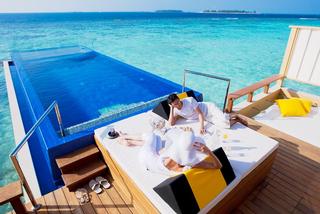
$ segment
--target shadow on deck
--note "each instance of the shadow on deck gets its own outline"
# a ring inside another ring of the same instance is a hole
[[[234,212],[237,213],[314,213],[320,213],[320,149],[304,142],[291,136],[287,135],[269,127],[256,125],[259,123],[253,122],[255,123],[248,126],[253,129],[278,141],[279,143],[279,148],[273,165],[271,170],[265,179],[246,199]],[[300,127],[304,129],[308,127]]]

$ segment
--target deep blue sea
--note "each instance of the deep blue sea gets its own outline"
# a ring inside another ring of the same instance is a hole
[[[231,78],[231,91],[245,86],[273,74],[278,73],[290,31],[289,25],[305,25],[320,26],[320,16],[294,15],[268,15],[262,14],[250,15],[185,13],[53,13],[49,14],[0,14],[0,59],[10,59],[10,52],[15,51],[75,45],[82,45],[175,82],[181,83],[184,68]],[[0,187],[17,179],[8,156],[14,145],[14,141],[3,70],[1,66],[0,74]],[[205,93],[205,99],[213,101],[221,99],[223,95],[223,89],[219,90],[215,87],[215,82],[193,77],[187,79],[187,86]],[[0,214],[9,209],[8,206],[1,206]],[[308,90],[315,91],[310,86]]]

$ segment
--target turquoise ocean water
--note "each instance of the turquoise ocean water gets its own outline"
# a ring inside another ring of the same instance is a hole
[[[83,45],[110,56],[178,83],[182,83],[182,75],[184,68],[223,76],[231,79],[231,91],[238,89],[273,74],[278,73],[290,31],[288,25],[307,25],[320,26],[320,17],[315,16],[311,17],[300,15],[287,16],[283,15],[258,15],[254,16],[236,15],[177,14],[133,13],[73,13],[69,14],[0,14],[0,59],[10,59],[10,51],[35,49],[75,45]],[[17,179],[8,156],[14,145],[14,141],[3,70],[0,66],[0,187]],[[223,91],[213,82],[194,77],[187,79],[187,85],[192,88],[205,93],[205,100],[217,100],[222,103]],[[0,213],[4,212],[9,209],[7,205],[0,207]],[[308,86],[307,90],[315,92],[314,88]]]

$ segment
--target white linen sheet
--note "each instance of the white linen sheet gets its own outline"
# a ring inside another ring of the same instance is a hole
[[[308,143],[320,148],[320,134],[319,130],[320,124],[320,107],[312,107],[311,112],[307,116],[301,117],[282,117],[279,109],[276,103],[264,111],[254,117],[255,120],[290,135]]]

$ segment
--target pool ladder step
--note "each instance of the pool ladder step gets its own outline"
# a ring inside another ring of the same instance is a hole
[[[88,182],[95,177],[99,175],[106,175],[106,171],[107,167],[103,160],[102,161],[100,152],[96,146],[97,145],[91,145],[84,148],[75,151],[66,155],[56,158],[56,162],[62,173],[62,178],[64,182],[66,187],[71,191],[75,190],[76,188],[80,187]]]

